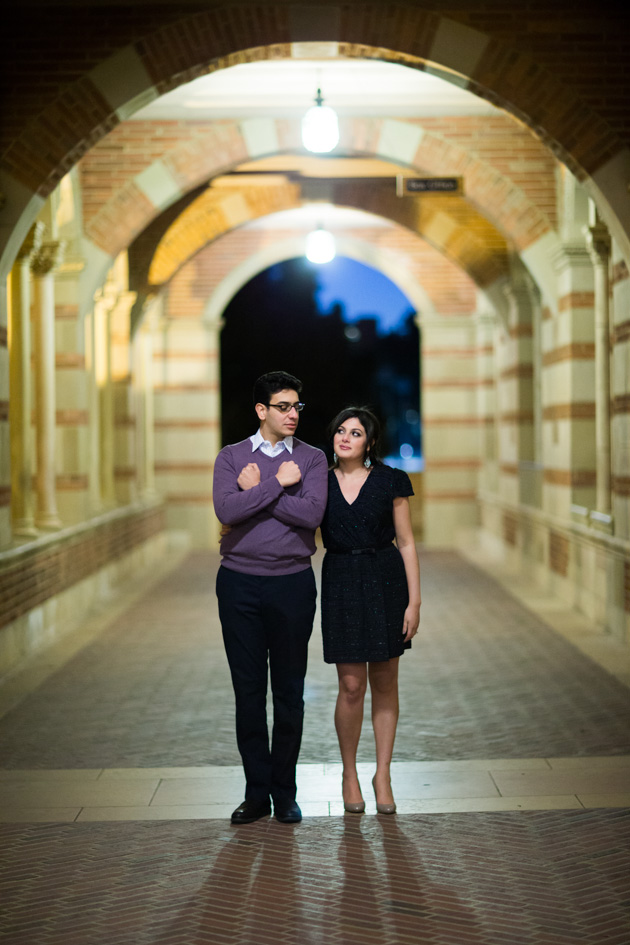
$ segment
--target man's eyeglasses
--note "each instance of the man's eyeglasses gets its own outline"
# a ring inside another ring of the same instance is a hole
[[[292,403],[284,402],[278,402],[280,403],[267,404],[268,407],[273,407],[278,410],[282,413],[288,413],[291,409],[295,409],[297,412],[301,412],[304,408],[305,404],[301,402]]]

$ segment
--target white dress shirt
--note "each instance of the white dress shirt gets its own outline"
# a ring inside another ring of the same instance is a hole
[[[253,452],[260,448],[261,452],[271,458],[275,458],[286,449],[291,455],[293,450],[293,436],[290,435],[278,441],[274,447],[269,441],[264,439],[260,429],[250,437]]]

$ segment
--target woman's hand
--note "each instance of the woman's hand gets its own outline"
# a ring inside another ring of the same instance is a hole
[[[405,611],[403,625],[403,630],[404,642],[408,642],[417,634],[420,621],[420,604],[415,605],[409,604]]]
[[[420,620],[421,593],[419,563],[412,526],[408,499],[404,497],[395,497],[393,504],[393,517],[396,535],[396,542],[402,557],[407,581],[408,597],[409,603],[405,611],[403,625],[403,638],[405,643],[410,641],[417,633]]]

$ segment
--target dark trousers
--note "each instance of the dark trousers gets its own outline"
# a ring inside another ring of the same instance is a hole
[[[314,574],[310,567],[295,574],[273,577],[248,575],[220,567],[216,587],[224,642],[235,694],[237,743],[242,760],[246,779],[246,799],[261,801],[271,797],[276,801],[296,798],[295,771],[301,743],[304,711],[303,691],[307,664],[307,651],[315,614],[316,590]],[[270,675],[273,700],[273,727],[270,747],[266,709],[268,674]]]

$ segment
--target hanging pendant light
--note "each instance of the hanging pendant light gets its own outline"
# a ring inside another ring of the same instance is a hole
[[[323,98],[319,87],[315,100],[316,104],[307,111],[302,119],[302,139],[305,149],[315,153],[327,153],[334,149],[339,141],[339,129],[337,115],[333,108],[323,105]]]
[[[308,260],[313,263],[318,264],[324,264],[330,262],[335,258],[336,252],[334,236],[320,225],[317,229],[309,233],[306,238],[306,248],[305,253]]]

